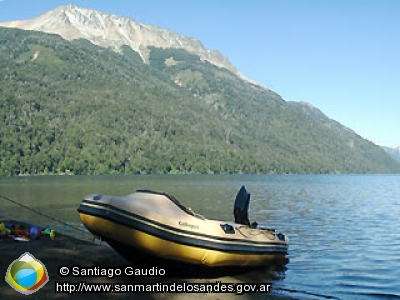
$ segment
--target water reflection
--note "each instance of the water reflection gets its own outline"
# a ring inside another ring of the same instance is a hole
[[[359,299],[368,299],[400,297],[400,288],[398,284],[400,276],[400,232],[398,220],[400,215],[400,176],[335,176],[331,175],[305,176],[266,176],[246,175],[224,176],[105,176],[14,178],[0,178],[0,193],[71,223],[80,226],[80,222],[76,210],[84,196],[94,192],[103,194],[122,195],[130,194],[137,189],[147,189],[165,191],[173,195],[184,204],[191,207],[195,211],[211,219],[233,220],[233,203],[238,190],[243,183],[251,194],[249,216],[251,221],[256,221],[263,226],[277,229],[290,237],[291,243],[289,250],[290,262],[283,270],[264,270],[238,275],[237,280],[272,282],[274,289],[301,299]],[[43,219],[1,200],[1,212],[15,218],[31,220],[47,224],[48,220]],[[64,226],[59,230],[68,231]]]

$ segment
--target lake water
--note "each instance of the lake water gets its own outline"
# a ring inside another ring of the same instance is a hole
[[[276,293],[291,296],[297,299],[393,299],[400,296],[400,175],[387,176],[383,175],[363,176],[353,175],[300,175],[278,176],[238,175],[205,176],[199,175],[166,175],[162,176],[96,176],[0,177],[0,194],[72,224],[81,226],[76,209],[86,194],[95,193],[119,195],[129,194],[138,189],[148,189],[166,191],[197,212],[209,218],[233,220],[233,201],[241,185],[245,185],[251,196],[249,219],[269,228],[274,228],[288,235],[291,240],[289,252],[291,261],[284,270],[252,272],[248,277],[248,281],[261,280],[271,282]],[[55,223],[4,200],[0,198],[0,214],[53,227],[57,230],[76,236],[76,232],[62,225]]]

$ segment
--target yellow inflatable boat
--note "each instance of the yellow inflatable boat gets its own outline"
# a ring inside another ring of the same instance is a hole
[[[181,204],[172,196],[162,193],[145,190],[139,190],[132,194],[123,197],[100,195],[93,194],[85,197],[78,209],[82,223],[87,227],[90,232],[106,241],[118,252],[130,261],[149,260],[153,263],[180,263],[213,267],[262,267],[277,261],[285,261],[289,244],[289,238],[284,235],[273,230],[259,227],[256,223],[250,224],[247,213],[250,199],[250,195],[243,186],[237,195],[234,207],[235,222],[231,222],[207,219]]]

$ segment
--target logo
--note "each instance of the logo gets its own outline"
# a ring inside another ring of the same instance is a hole
[[[45,266],[38,260],[32,255],[28,251],[22,255],[18,259],[11,263],[8,269],[5,277],[5,281],[12,287],[17,291],[23,294],[28,295],[33,293],[37,291],[46,284],[49,280],[48,274]]]
[[[180,221],[177,223],[181,226],[190,227],[190,229],[199,229],[199,225],[197,225],[189,224],[188,222],[184,222]]]

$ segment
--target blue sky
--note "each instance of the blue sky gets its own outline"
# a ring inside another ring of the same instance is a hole
[[[79,6],[112,13],[131,18],[144,23],[157,25],[200,40],[206,48],[220,50],[243,74],[276,92],[288,101],[306,101],[320,109],[327,115],[355,131],[363,137],[381,145],[396,147],[400,145],[400,95],[400,1],[394,0],[359,1],[355,0],[306,0],[298,1],[272,0],[148,0],[114,1],[75,0],[73,3]],[[0,0],[0,21],[29,19],[43,12],[71,2],[60,0]]]

